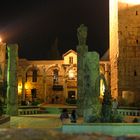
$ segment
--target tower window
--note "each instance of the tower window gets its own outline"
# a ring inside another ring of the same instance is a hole
[[[136,11],[136,15],[138,15],[138,11]]]
[[[69,57],[69,64],[73,64],[73,57]]]
[[[139,42],[137,38],[136,42],[138,45]]]
[[[134,76],[137,76],[137,73],[135,69],[134,72]]]

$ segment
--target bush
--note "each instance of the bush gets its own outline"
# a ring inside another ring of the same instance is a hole
[[[137,118],[134,118],[133,121],[133,123],[138,123],[139,122]]]
[[[119,123],[123,122],[123,118],[125,118],[120,114],[112,114],[111,118],[111,122]]]
[[[35,101],[31,103],[33,104],[31,105],[36,106],[40,104],[40,101]]]
[[[98,116],[92,115],[90,117],[89,115],[86,119],[86,122],[89,123],[95,123],[100,122],[100,118],[99,120]]]

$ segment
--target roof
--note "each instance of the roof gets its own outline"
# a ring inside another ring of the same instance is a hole
[[[101,58],[100,60],[103,61],[109,61],[109,49],[108,49]]]
[[[76,53],[75,51],[71,49],[68,51],[64,54],[63,53],[63,58],[70,53],[73,53],[77,55],[77,51]]]

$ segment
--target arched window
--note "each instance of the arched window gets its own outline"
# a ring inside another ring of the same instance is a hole
[[[31,72],[33,72],[32,77],[32,82],[37,82],[37,70],[35,69]]]
[[[53,82],[54,84],[58,84],[58,71],[59,70],[55,69],[53,71]]]

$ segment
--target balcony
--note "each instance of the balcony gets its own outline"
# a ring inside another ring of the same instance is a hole
[[[55,91],[63,91],[63,85],[53,85],[52,89]]]

